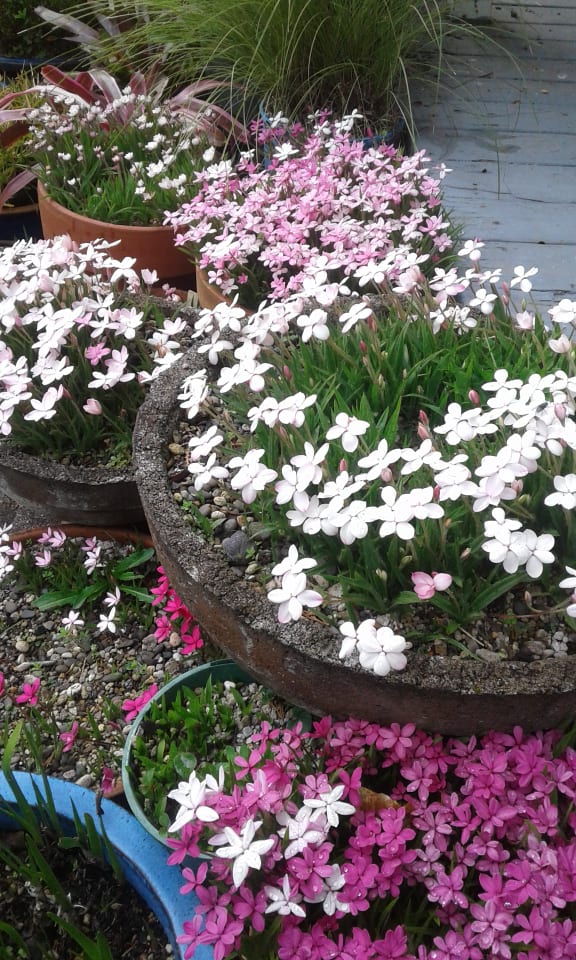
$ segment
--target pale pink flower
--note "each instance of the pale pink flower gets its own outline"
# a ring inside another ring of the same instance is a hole
[[[432,598],[437,591],[444,591],[450,588],[452,582],[452,578],[449,574],[433,572],[431,576],[424,572],[415,572],[410,576],[414,585],[414,591],[420,600],[427,600]]]

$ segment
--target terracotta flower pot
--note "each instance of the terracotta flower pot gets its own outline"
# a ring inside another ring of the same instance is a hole
[[[120,242],[114,250],[114,256],[119,259],[126,256],[136,258],[135,270],[155,270],[162,282],[168,281],[182,288],[194,287],[194,263],[178,248],[174,246],[174,233],[170,226],[132,226],[108,223],[92,219],[73,212],[58,204],[47,195],[45,187],[39,183],[38,188],[39,209],[44,238],[49,239],[62,234],[69,234],[76,243],[92,242],[97,239]]]
[[[95,525],[128,526],[142,524],[145,519],[136,483],[131,468],[119,473],[95,467],[72,467],[22,453],[11,441],[1,441],[0,446],[0,491],[11,500],[30,508],[50,522],[57,521]]]
[[[200,308],[209,309],[214,309],[219,303],[231,303],[230,298],[228,298],[215,286],[209,283],[206,271],[200,267],[196,267],[196,291]],[[243,308],[247,315],[252,315],[254,311],[248,308]]]
[[[493,729],[508,730],[519,724],[526,730],[552,728],[576,711],[576,656],[525,663],[504,661],[488,665],[470,658],[431,656],[411,650],[406,670],[381,678],[339,658],[340,639],[338,632],[309,617],[282,626],[266,596],[227,563],[221,550],[214,549],[193,529],[174,500],[167,474],[165,452],[174,427],[181,419],[177,405],[183,379],[203,366],[199,358],[190,352],[156,383],[140,410],[134,434],[134,463],[139,491],[158,556],[174,589],[189,607],[212,640],[259,681],[311,712],[343,717],[350,715],[385,724],[411,722],[424,729],[455,735],[468,735]]]

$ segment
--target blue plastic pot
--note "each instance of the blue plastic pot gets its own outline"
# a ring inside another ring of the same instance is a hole
[[[175,960],[183,960],[185,948],[176,942],[176,938],[182,931],[184,922],[193,917],[196,900],[192,893],[183,896],[178,892],[182,882],[179,868],[166,864],[167,854],[166,848],[147,833],[132,815],[116,804],[105,799],[100,802],[100,814],[96,806],[96,794],[90,790],[50,777],[46,780],[63,832],[74,833],[73,808],[83,822],[86,814],[91,816],[97,829],[102,825],[114,849],[127,880],[156,915],[173,947]],[[14,816],[18,808],[17,800],[4,774],[0,773],[0,829],[18,829],[18,824]],[[15,772],[16,782],[31,807],[38,808],[38,801],[35,789],[45,798],[42,776],[23,772]],[[213,960],[213,948],[199,945],[194,954],[194,960]]]

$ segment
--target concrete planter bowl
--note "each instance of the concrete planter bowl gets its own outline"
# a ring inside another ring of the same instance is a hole
[[[184,922],[190,919],[194,911],[194,894],[183,897],[179,892],[182,881],[180,870],[166,864],[167,854],[166,848],[148,834],[132,815],[110,800],[101,800],[98,814],[96,794],[89,790],[48,776],[47,784],[63,833],[74,831],[74,810],[82,822],[88,813],[97,827],[103,826],[117,856],[126,879],[156,915],[171,943],[175,960],[183,960],[185,947],[177,943],[176,938],[182,931]],[[17,829],[18,800],[4,774],[0,773],[0,830]],[[44,798],[45,794],[42,777],[34,774],[15,772],[17,786],[24,795],[26,802],[36,810],[39,806],[37,792]],[[196,950],[193,960],[212,960],[213,954],[211,947],[203,946]]]
[[[75,467],[25,454],[8,439],[0,442],[0,492],[16,502],[53,521],[102,526],[127,526],[144,523],[144,515],[132,469],[116,472],[96,467]]]
[[[340,717],[353,716],[384,724],[412,722],[423,729],[453,735],[480,734],[492,729],[509,730],[518,725],[528,730],[552,728],[576,711],[576,656],[528,663],[504,661],[491,665],[470,659],[426,655],[411,651],[407,669],[382,679],[338,658],[340,643],[338,632],[308,618],[286,625],[278,624],[273,608],[262,591],[231,569],[220,549],[210,546],[186,519],[173,497],[166,467],[166,448],[180,419],[177,399],[183,380],[204,365],[192,350],[158,380],[139,412],[134,435],[134,464],[139,492],[157,554],[174,589],[187,604],[213,642],[257,679],[291,702],[315,714],[329,714]]]

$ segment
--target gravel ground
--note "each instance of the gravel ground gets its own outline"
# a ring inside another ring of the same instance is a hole
[[[93,633],[83,638],[61,637],[59,619],[54,613],[38,611],[32,604],[34,595],[24,595],[9,584],[0,584],[0,670],[4,675],[5,691],[0,700],[0,731],[5,721],[10,724],[22,715],[22,708],[14,702],[25,681],[34,676],[42,679],[37,710],[48,726],[43,731],[41,721],[36,727],[42,738],[42,765],[45,772],[95,790],[99,788],[104,766],[114,771],[116,801],[123,803],[120,776],[122,748],[129,727],[120,708],[124,699],[132,699],[152,682],[161,685],[175,674],[220,654],[208,645],[192,657],[179,654],[179,636],[159,645],[154,637],[137,622],[125,627],[119,635]],[[173,952],[165,943],[156,920],[145,910],[135,914],[137,895],[128,888],[131,898],[123,908],[136,917],[136,923],[123,923],[114,928],[116,939],[111,939],[115,955],[140,960],[163,960]],[[45,907],[43,893],[26,891],[0,869],[0,900],[4,919],[18,924],[17,903],[26,904],[29,918]],[[19,507],[11,501],[0,497],[0,527],[10,523],[15,532],[50,523],[49,519]],[[67,731],[76,719],[81,730],[71,751],[63,753],[53,727]],[[26,935],[34,960],[39,960],[31,924],[23,922],[21,929]],[[25,769],[31,765],[25,745],[14,755],[14,766]],[[86,894],[86,912],[98,917],[101,906]],[[50,956],[69,959],[61,943]],[[0,933],[0,956],[14,956],[3,942]]]

